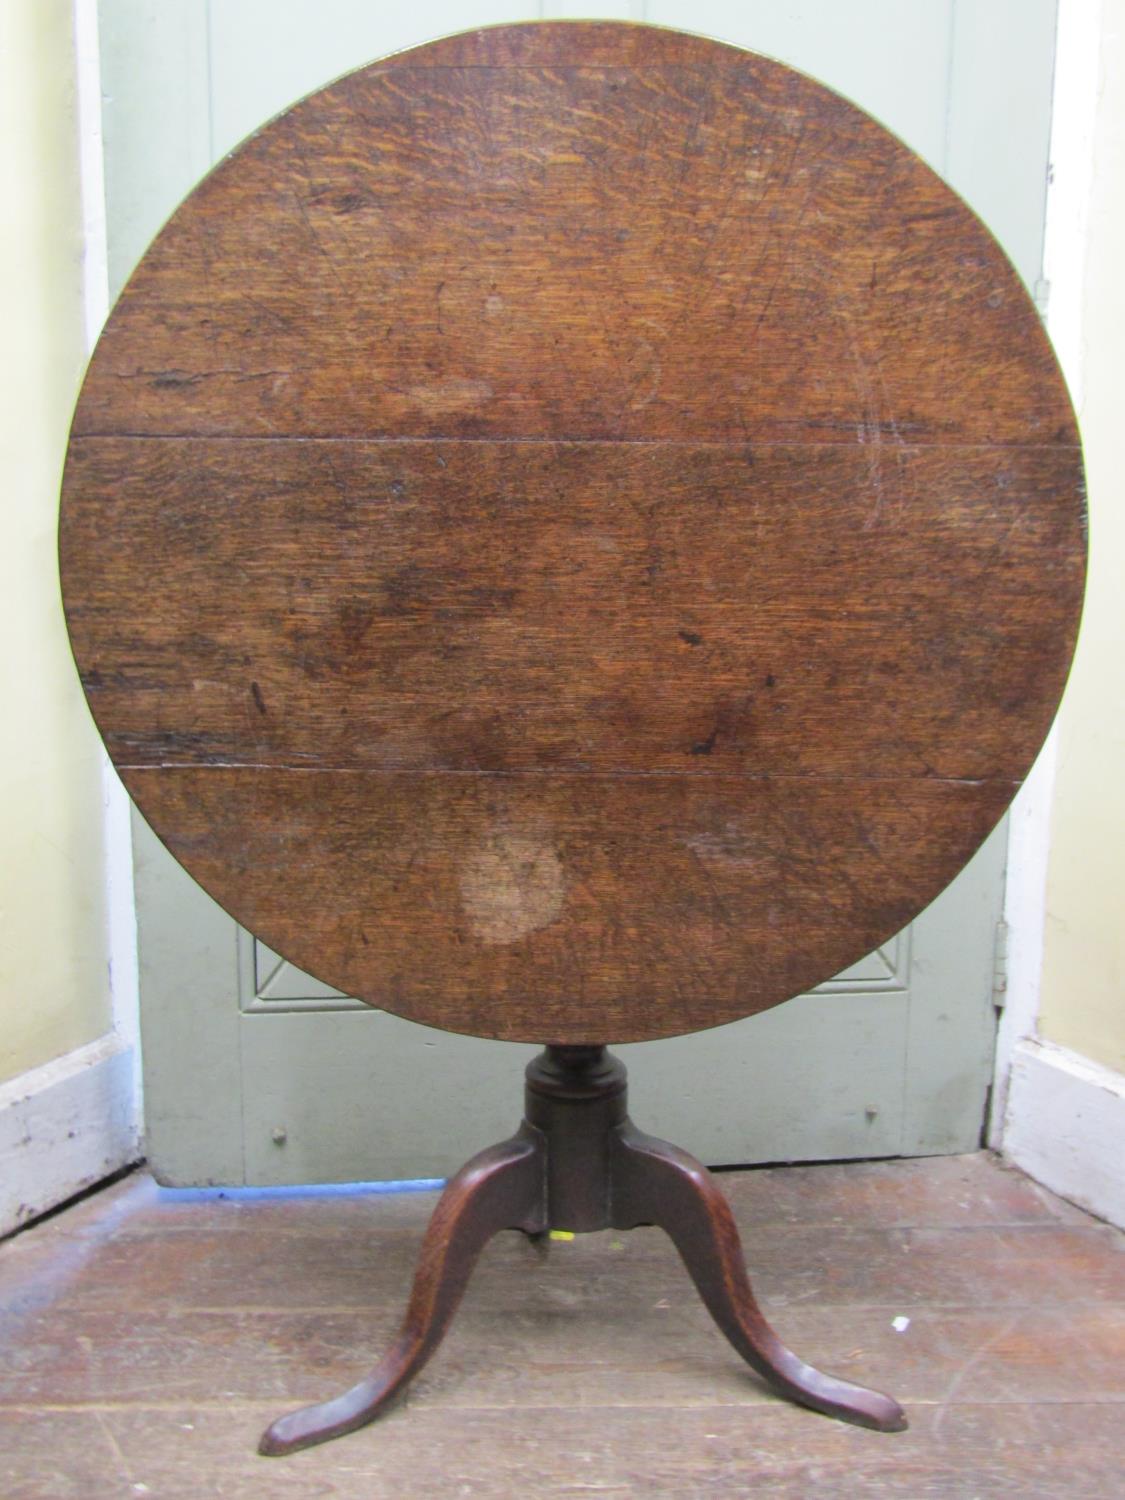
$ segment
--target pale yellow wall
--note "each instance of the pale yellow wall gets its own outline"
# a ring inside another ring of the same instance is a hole
[[[1120,1072],[1125,1072],[1125,290],[1125,6],[1113,0],[1103,10],[1101,81],[1095,128],[1095,159],[1084,292],[1081,423],[1084,435],[1091,508],[1091,572],[1079,651],[1060,721],[1060,742],[1049,871],[1040,1034]]]
[[[72,0],[0,0],[0,560],[0,1081],[4,1081],[101,1035],[110,1025],[99,749],[69,658],[59,603],[54,538],[59,477],[70,416],[83,364],[82,237]]]

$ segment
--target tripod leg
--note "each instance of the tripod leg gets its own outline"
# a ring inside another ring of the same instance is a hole
[[[500,1229],[517,1228],[534,1233],[545,1228],[545,1154],[541,1136],[524,1126],[516,1136],[477,1155],[461,1169],[444,1190],[427,1229],[404,1322],[395,1343],[371,1373],[341,1396],[291,1412],[274,1422],[260,1440],[259,1451],[267,1456],[283,1455],[350,1432],[371,1421],[423,1366],[446,1332],[482,1247]]]
[[[885,1395],[824,1374],[807,1365],[782,1344],[757,1305],[747,1277],[738,1231],[726,1199],[707,1170],[686,1152],[639,1132],[629,1122],[618,1132],[612,1152],[614,1227],[625,1228],[655,1223],[669,1234],[712,1317],[741,1356],[783,1396],[848,1422],[885,1431],[903,1430],[908,1423],[900,1405]]]

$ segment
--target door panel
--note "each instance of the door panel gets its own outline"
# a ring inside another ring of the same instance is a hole
[[[447,1035],[359,1005],[298,971],[239,929],[178,869],[138,818],[135,837],[149,1152],[156,1174],[169,1183],[266,1183],[444,1176],[477,1147],[510,1131],[519,1115],[521,1069],[534,1048]],[[692,1036],[619,1048],[631,1068],[632,1111],[643,1128],[672,1137],[713,1163],[836,1158],[968,1150],[978,1144],[992,1068],[994,936],[1001,909],[1005,836],[1001,828],[953,885],[905,934],[820,989],[762,1015]],[[1028,284],[1039,278],[1055,18],[1054,0],[806,0],[624,0],[617,5],[582,4],[581,15],[631,16],[710,33],[780,57],[846,93],[898,133],[961,191],[996,231]],[[292,99],[375,55],[471,25],[576,12],[573,7],[429,0],[401,9],[345,0],[100,0],[111,277],[116,290],[161,223],[213,160]]]

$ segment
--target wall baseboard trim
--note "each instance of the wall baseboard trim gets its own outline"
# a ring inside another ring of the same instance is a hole
[[[0,1086],[0,1235],[8,1233],[139,1159],[142,1152],[133,1103],[137,1050],[112,1033]]]
[[[1050,1042],[1024,1038],[1014,1050],[1001,1150],[1003,1155],[1050,1190],[1119,1227],[1125,1227],[1125,1076]]]

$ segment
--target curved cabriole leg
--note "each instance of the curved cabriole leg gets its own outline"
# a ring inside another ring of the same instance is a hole
[[[506,1227],[536,1233],[545,1229],[545,1156],[541,1136],[525,1127],[514,1138],[479,1153],[450,1180],[439,1201],[426,1233],[407,1311],[398,1339],[370,1375],[339,1397],[292,1412],[274,1422],[260,1439],[259,1452],[271,1456],[283,1455],[342,1435],[369,1423],[423,1366],[446,1332],[480,1252],[493,1235]]]
[[[754,1298],[746,1272],[738,1232],[726,1199],[705,1167],[684,1151],[625,1125],[616,1136],[612,1155],[614,1226],[621,1229],[655,1223],[670,1235],[712,1317],[738,1352],[776,1390],[795,1401],[848,1422],[884,1431],[902,1431],[908,1424],[899,1403],[882,1394],[821,1373],[805,1363],[784,1346],[765,1319]]]

